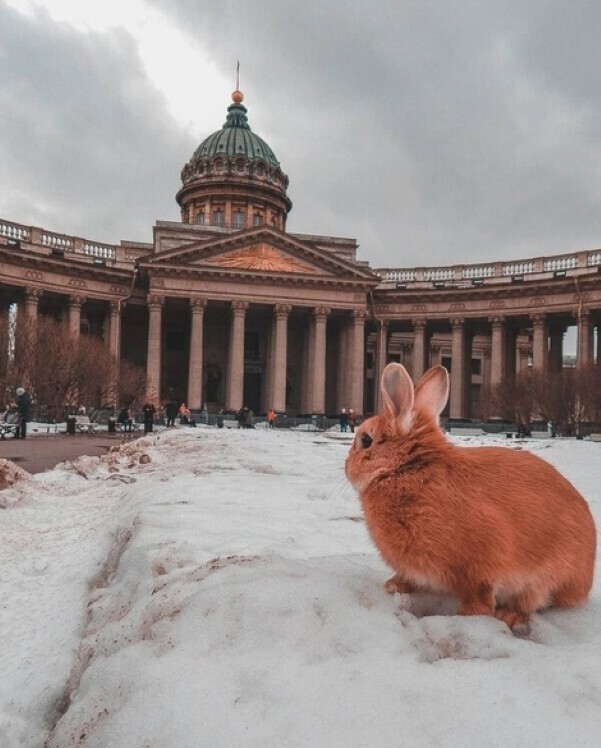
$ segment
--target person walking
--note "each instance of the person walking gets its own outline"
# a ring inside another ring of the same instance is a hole
[[[348,428],[349,418],[348,420],[348,415],[345,408],[342,409],[339,419],[341,433],[346,433]]]
[[[145,434],[153,432],[153,428],[154,418],[156,410],[154,404],[148,400],[144,405],[142,410],[143,412],[144,432]]]
[[[277,415],[275,411],[271,407],[267,412],[266,417],[268,428],[273,429],[275,428],[275,423]]]
[[[19,421],[17,431],[16,429],[15,438],[26,438],[27,425],[30,415],[30,396],[23,387],[19,387],[16,389],[17,399],[17,412]]]
[[[354,433],[355,429],[356,421],[357,420],[356,415],[353,409],[350,409],[348,415],[348,423],[351,433]]]

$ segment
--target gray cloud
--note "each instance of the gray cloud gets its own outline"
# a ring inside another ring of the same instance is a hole
[[[124,31],[111,34],[78,33],[43,16],[31,20],[0,6],[0,164],[0,213],[1,217],[112,243],[122,238],[151,241],[153,221],[158,217],[178,219],[179,214],[173,198],[179,186],[179,171],[192,145],[165,111],[164,100],[144,76],[132,41]]]
[[[565,252],[600,245],[599,193],[601,184],[599,51],[595,35],[601,20],[601,7],[593,2],[467,0],[460,4],[406,0],[300,3],[289,0],[154,0],[155,7],[171,17],[233,80],[235,60],[242,60],[242,86],[252,128],[271,145],[290,178],[289,193],[295,205],[289,220],[290,231],[355,236],[361,245],[360,255],[375,265],[406,265],[480,261]],[[13,186],[11,199],[1,201],[3,217],[19,217],[39,200],[51,225],[101,238],[148,238],[153,219],[177,217],[174,200],[180,169],[195,145],[165,113],[163,101],[144,76],[128,35],[80,35],[50,22],[26,20],[0,9],[3,49],[10,44],[0,80],[4,120],[0,154],[13,175],[0,177]],[[223,91],[224,116],[230,92]],[[196,95],[202,103],[202,75]]]

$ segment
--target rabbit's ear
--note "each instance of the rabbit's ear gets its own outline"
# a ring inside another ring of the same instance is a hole
[[[411,379],[404,367],[397,363],[390,363],[385,368],[382,376],[381,385],[383,412],[391,416],[400,423],[402,427],[408,426],[411,418],[414,400],[414,387]]]
[[[435,366],[426,372],[421,378],[415,388],[415,406],[433,414],[437,419],[445,406],[449,395],[449,376],[447,370],[441,366]]]

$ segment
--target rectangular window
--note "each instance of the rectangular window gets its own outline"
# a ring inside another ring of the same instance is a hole
[[[253,217],[253,224],[254,226],[258,226],[262,225],[263,221],[263,218],[261,214],[255,214]]]
[[[213,213],[213,225],[218,226],[223,226],[224,220],[224,215],[223,211],[219,210],[215,210]]]
[[[244,228],[245,222],[245,214],[240,211],[235,211],[233,214],[233,226],[239,229]]]
[[[196,223],[199,224],[204,224],[205,222],[205,217],[204,212],[201,212],[197,214],[196,219]]]
[[[441,359],[441,365],[445,368],[446,368],[448,372],[451,372],[452,357],[443,356]]]
[[[480,359],[472,359],[471,362],[471,371],[472,375],[476,375],[477,376],[481,375],[482,371],[482,360]]]

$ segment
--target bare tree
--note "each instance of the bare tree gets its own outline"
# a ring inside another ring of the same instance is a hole
[[[20,385],[25,386],[29,391],[33,401],[39,406],[45,406],[50,418],[61,419],[65,407],[74,408],[82,404],[91,407],[114,406],[126,401],[131,404],[142,399],[145,386],[145,371],[127,360],[119,364],[109,353],[104,342],[95,336],[71,334],[67,325],[56,319],[40,315],[34,320],[19,320],[14,333],[14,350],[9,356],[4,377],[4,387],[13,392]]]
[[[529,431],[535,414],[535,401],[533,383],[535,378],[533,372],[527,370],[519,373],[513,378],[504,381],[494,387],[491,392],[491,410],[504,420],[513,421],[521,431],[525,432]]]

